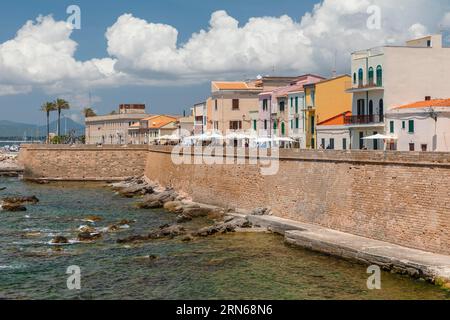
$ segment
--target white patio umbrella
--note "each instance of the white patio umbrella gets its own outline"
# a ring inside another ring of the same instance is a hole
[[[273,140],[275,142],[295,142],[295,140],[291,138],[287,137],[274,137]]]
[[[257,137],[254,142],[260,144],[269,143],[267,142],[272,142],[272,138],[266,137]]]
[[[397,140],[399,139],[395,136],[391,136],[379,134],[375,134],[377,135],[368,136],[363,138],[363,140],[382,140],[380,139],[387,140]]]

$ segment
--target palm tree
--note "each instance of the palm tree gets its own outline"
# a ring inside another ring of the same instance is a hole
[[[50,117],[50,112],[54,111],[56,110],[56,106],[54,102],[45,102],[41,107],[41,111],[45,112],[47,117],[47,143],[49,143],[50,137],[50,125],[49,121]]]
[[[61,110],[66,110],[70,109],[70,105],[69,104],[66,100],[62,99],[57,99],[54,103],[58,112],[58,129],[57,131],[58,137],[61,136],[61,129],[60,122],[61,114]]]
[[[92,117],[96,116],[96,114],[95,112],[92,108],[88,107],[83,109],[83,113],[85,118]]]

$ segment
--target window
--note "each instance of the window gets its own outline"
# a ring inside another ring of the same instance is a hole
[[[358,72],[358,85],[361,86],[363,85],[363,77],[364,73],[362,68],[360,68]]]
[[[406,122],[404,121],[402,121],[402,129],[406,129]]]
[[[281,132],[282,136],[285,136],[286,132],[285,128],[285,124],[283,121],[281,124]]]
[[[284,112],[285,110],[285,102],[283,101],[282,100],[279,104],[279,108],[280,112]]]
[[[313,137],[311,140],[311,148],[314,149],[315,149],[315,140]]]
[[[299,118],[296,118],[295,121],[295,128],[298,129],[299,129]]]
[[[360,99],[358,100],[357,101],[357,115],[364,115],[365,113],[365,101],[364,99]]]
[[[374,150],[378,150],[378,140],[373,140],[373,148]],[[379,133],[377,132],[372,133],[375,135],[376,135]]]
[[[314,134],[315,132],[315,118],[313,115],[311,118],[311,134]]]
[[[379,104],[379,110],[380,120],[381,122],[384,115],[384,103],[383,99],[380,99]]]
[[[427,144],[422,144],[421,147],[422,152],[427,152]]]
[[[409,151],[415,151],[415,144],[414,143],[410,143],[409,146]]]
[[[294,105],[294,99],[292,96],[290,99],[290,108],[293,109]]]
[[[394,133],[394,121],[390,121],[390,133]]]
[[[263,101],[263,111],[267,111],[268,109],[268,101],[269,100],[265,99]]]
[[[230,121],[230,130],[238,130],[242,129],[242,121]]]
[[[218,109],[218,101],[216,98],[215,103],[215,111],[219,110]]]
[[[239,110],[239,99],[233,99],[232,102],[232,110]]]
[[[364,139],[364,134],[365,133],[361,132],[359,134],[359,146],[361,150],[364,149],[364,142],[363,137]]]
[[[277,130],[277,120],[275,120],[273,125],[273,129],[276,130]]]
[[[431,40],[427,40],[427,47],[431,47],[432,43]]]
[[[295,97],[295,113],[298,113],[298,97]]]
[[[294,120],[291,120],[290,123],[290,129],[293,129],[294,127]]]
[[[253,120],[253,128],[256,132],[257,128],[257,120]]]
[[[415,130],[414,125],[414,120],[409,120],[408,123],[408,132],[410,133],[414,133],[414,128]]]
[[[376,70],[376,74],[377,78],[376,81],[376,85],[380,87],[383,85],[383,81],[382,77],[383,77],[382,67],[379,65],[378,65]]]
[[[324,138],[322,138],[321,141],[321,146],[319,146],[323,149],[325,149],[325,146],[326,142]]]
[[[268,128],[268,121],[266,120],[264,120],[264,130],[267,130]]]
[[[374,83],[374,71],[373,67],[370,67],[368,73],[368,80],[370,85],[373,85]]]
[[[371,99],[369,102],[369,109],[368,111],[369,115],[373,115],[373,102]]]
[[[329,148],[330,150],[334,150],[335,149],[334,138],[330,138]]]
[[[315,105],[315,92],[313,89],[311,92],[311,101],[313,108]]]
[[[347,150],[347,139],[345,138],[343,138],[342,142],[343,150]]]
[[[217,130],[219,129],[219,122],[218,121],[214,121],[214,129]]]
[[[353,75],[353,83],[356,84],[357,82],[357,78],[356,71]]]

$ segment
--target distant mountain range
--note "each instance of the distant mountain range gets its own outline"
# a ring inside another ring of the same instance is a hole
[[[23,138],[24,136],[31,137],[42,137],[46,136],[47,132],[47,125],[37,125],[20,123],[6,120],[0,120],[0,137],[4,138],[7,137],[11,138],[12,137]],[[84,135],[85,129],[84,125],[78,123],[69,118],[62,118],[61,121],[61,135],[74,129],[77,136]],[[57,120],[50,122],[50,132],[57,133]]]

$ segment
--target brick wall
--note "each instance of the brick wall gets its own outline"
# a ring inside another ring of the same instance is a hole
[[[450,254],[450,153],[420,153],[353,151],[325,151],[303,150],[280,152],[279,174],[271,176],[260,175],[260,164],[187,165],[175,165],[171,159],[170,149],[162,147],[132,146],[124,147],[104,146],[100,148],[93,146],[70,147],[29,145],[23,147],[19,158],[25,169],[25,178],[36,179],[40,178],[64,180],[109,180],[145,174],[151,179],[187,192],[197,201],[228,207],[236,207],[248,209],[270,206],[276,215],[304,222],[316,224],[358,235],[443,254]]]
[[[289,151],[281,153],[279,174],[272,176],[261,176],[259,165],[240,165],[236,164],[212,165],[174,165],[171,160],[169,150],[163,148],[151,147],[145,173],[148,177],[166,185],[171,185],[192,195],[194,200],[217,205],[250,209],[257,207],[271,206],[276,215],[304,222],[317,224],[334,229],[358,235],[439,253],[450,254],[450,153],[419,153],[352,151]]]
[[[22,145],[19,157],[19,162],[24,165],[25,171],[23,176],[27,179],[72,180],[117,180],[132,176],[142,175],[144,170],[148,152],[148,146],[129,146],[125,147],[109,146],[98,147],[89,145],[72,147],[68,146],[26,145]]]

